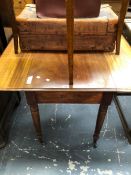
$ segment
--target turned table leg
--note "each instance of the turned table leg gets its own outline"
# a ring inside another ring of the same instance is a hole
[[[101,102],[100,105],[97,117],[96,125],[95,130],[93,137],[93,144],[96,149],[97,146],[97,140],[99,139],[99,135],[104,122],[104,118],[105,119],[108,108],[108,107],[111,103],[113,97],[113,93],[108,92],[104,92],[106,93],[103,93],[103,97]]]
[[[40,122],[40,118],[38,106],[37,101],[35,97],[35,92],[26,92],[26,96],[27,102],[30,107],[31,112],[34,126],[36,131],[37,136],[40,143],[43,143],[42,134],[41,126]]]

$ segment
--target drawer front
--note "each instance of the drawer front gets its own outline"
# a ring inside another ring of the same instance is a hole
[[[35,96],[37,100],[38,103],[85,103],[94,104],[98,104],[100,103],[103,96],[103,93],[101,92],[74,92],[62,91],[64,92],[60,91],[61,92],[57,91],[53,92],[53,91],[51,92],[35,92]]]

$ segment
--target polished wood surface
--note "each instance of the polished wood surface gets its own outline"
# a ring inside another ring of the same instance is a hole
[[[119,18],[118,23],[117,35],[116,44],[116,54],[120,54],[120,46],[121,36],[123,31],[124,21],[126,14],[129,1],[127,0],[122,0],[121,5],[121,7],[119,16],[118,20]]]
[[[108,65],[110,69],[111,75],[113,79],[114,83],[116,86],[117,91],[120,92],[122,91],[127,92],[131,92],[131,48],[128,43],[124,40],[122,38],[122,44],[121,51],[120,55],[112,56],[112,54],[110,54],[106,55],[106,59],[108,63]]]
[[[73,56],[74,48],[73,49],[74,45],[74,7],[73,9],[74,5],[74,0],[67,0],[66,3],[66,19],[67,23],[66,21],[67,25],[67,41],[68,57],[68,61],[69,77],[69,85],[73,85],[73,58],[74,54]]]
[[[43,53],[45,52],[38,53],[30,53],[32,52],[25,53],[19,52],[18,54],[14,54],[13,45],[13,41],[11,41],[0,59],[0,90],[2,91],[6,90],[13,91],[20,90],[28,91],[53,90],[55,91],[60,90],[75,91],[73,90],[86,91],[131,91],[131,81],[130,77],[131,73],[131,48],[127,43],[124,38],[122,38],[121,51],[121,55],[115,55],[115,53],[90,53],[92,52],[84,53],[74,54],[74,82],[73,86],[69,86],[68,62],[67,53]]]

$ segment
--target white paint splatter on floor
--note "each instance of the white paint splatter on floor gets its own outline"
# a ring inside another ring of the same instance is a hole
[[[55,167],[59,166],[57,165],[59,164],[54,164]]]
[[[46,114],[42,111],[41,119],[43,124],[47,120],[47,127],[44,131],[45,135],[47,131],[48,136],[47,145],[40,145],[37,138],[35,138],[35,134],[32,128],[28,127],[30,123],[32,124],[30,113],[24,104],[21,108],[22,108],[22,118],[19,111],[14,124],[13,133],[11,137],[10,144],[5,148],[5,152],[0,159],[0,166],[8,165],[5,167],[6,171],[10,172],[14,175],[18,174],[16,166],[20,172],[21,170],[21,175],[33,175],[35,171],[40,172],[40,174],[52,175],[56,175],[61,174],[68,175],[130,175],[131,170],[130,165],[130,156],[126,154],[131,152],[131,149],[124,137],[122,131],[120,134],[114,126],[109,126],[111,117],[107,118],[110,113],[108,113],[104,128],[101,134],[104,137],[100,137],[100,141],[98,143],[98,149],[93,149],[91,145],[93,128],[94,128],[93,116],[91,113],[91,121],[88,123],[89,119],[87,116],[87,110],[85,110],[85,113],[82,113],[83,117],[79,120],[76,107],[71,107],[71,111],[67,111],[70,107],[66,109],[58,105],[54,105],[51,111],[53,111],[52,113]],[[21,135],[21,128],[24,128],[23,132]],[[62,127],[58,126],[62,122]],[[96,116],[94,116],[94,121],[96,120]],[[46,116],[44,119],[44,114]],[[116,115],[112,115],[113,117]],[[26,121],[25,123],[22,121]],[[51,128],[55,128],[52,130]],[[4,173],[1,175],[5,175]]]
[[[82,171],[81,170],[80,175],[84,175],[88,173],[87,172],[89,168],[88,166],[80,166],[80,168]]]
[[[97,171],[99,175],[113,175],[113,174],[112,170],[102,170],[98,168],[97,167]]]
[[[69,114],[67,118],[64,120],[66,121],[70,119],[71,118],[71,114]]]
[[[74,162],[70,160],[69,159],[68,165],[68,169],[72,171],[74,170],[78,170],[76,168],[75,162]]]

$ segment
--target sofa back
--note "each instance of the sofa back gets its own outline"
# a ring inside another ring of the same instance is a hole
[[[37,15],[39,18],[46,17],[51,17],[62,18],[66,17],[66,11],[65,0],[35,0],[36,5],[36,9]],[[74,17],[78,18],[83,17],[97,17],[99,14],[100,10],[101,0],[74,0]]]

